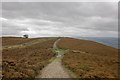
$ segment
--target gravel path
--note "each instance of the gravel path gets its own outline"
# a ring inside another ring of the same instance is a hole
[[[60,51],[57,47],[57,45],[56,45],[59,40],[60,42],[60,39],[59,39],[54,43],[53,48],[57,50],[56,51],[58,54],[55,59],[42,70],[40,75],[37,76],[37,78],[70,78],[69,74],[68,74],[62,65],[61,58],[62,60],[62,56],[64,53],[64,51]]]
[[[60,61],[59,60],[55,60],[46,67],[42,70],[41,78],[70,78],[70,77],[66,71],[64,69]]]

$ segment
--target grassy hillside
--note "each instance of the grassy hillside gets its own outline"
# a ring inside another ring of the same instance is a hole
[[[75,39],[71,38],[62,38],[60,42],[58,44],[59,48],[62,48],[69,49],[69,52],[66,54],[65,55],[63,59],[63,64],[65,65],[75,73],[79,76],[77,77],[84,78],[113,78],[117,77],[118,62],[118,50],[114,48],[95,42],[86,40]]]
[[[6,78],[30,78],[28,79],[33,78],[38,74],[38,71],[42,69],[47,63],[48,65],[49,60],[54,56],[55,56],[54,52],[53,54],[51,48],[52,48],[54,43],[56,40],[57,39],[52,39],[50,40],[44,41],[37,44],[33,44],[33,45],[22,48],[6,49],[3,50],[2,54],[3,64],[2,62],[3,71],[2,69],[3,73],[3,80]],[[4,43],[4,38],[3,41]]]
[[[2,46],[13,45],[21,44],[24,43],[34,40],[33,38],[28,38],[16,37],[2,37]]]

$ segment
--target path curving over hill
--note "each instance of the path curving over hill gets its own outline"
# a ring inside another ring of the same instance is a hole
[[[70,76],[63,66],[61,61],[62,57],[65,52],[65,50],[62,50],[57,47],[57,43],[62,39],[58,39],[58,41],[57,39],[53,46],[54,51],[58,54],[57,55],[55,59],[42,70],[40,75],[37,76],[37,78],[70,78]]]

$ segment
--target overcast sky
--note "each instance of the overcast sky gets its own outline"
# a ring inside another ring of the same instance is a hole
[[[81,37],[117,37],[118,31],[118,25],[117,21],[118,17],[118,3],[114,2],[3,2],[2,5],[2,18],[1,16],[2,24],[2,35],[5,36],[23,36],[21,35],[26,34],[30,35],[30,37],[42,37],[61,36]]]

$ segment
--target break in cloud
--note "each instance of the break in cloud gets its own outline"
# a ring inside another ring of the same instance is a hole
[[[7,35],[18,36],[22,36],[23,34],[27,34],[31,36],[31,37],[56,36],[69,36],[76,37],[80,36],[85,37],[96,37],[117,37],[118,31],[117,15],[118,11],[118,7],[117,3],[113,2],[3,2],[2,5],[2,18],[1,16],[2,24],[2,34],[3,36]]]

